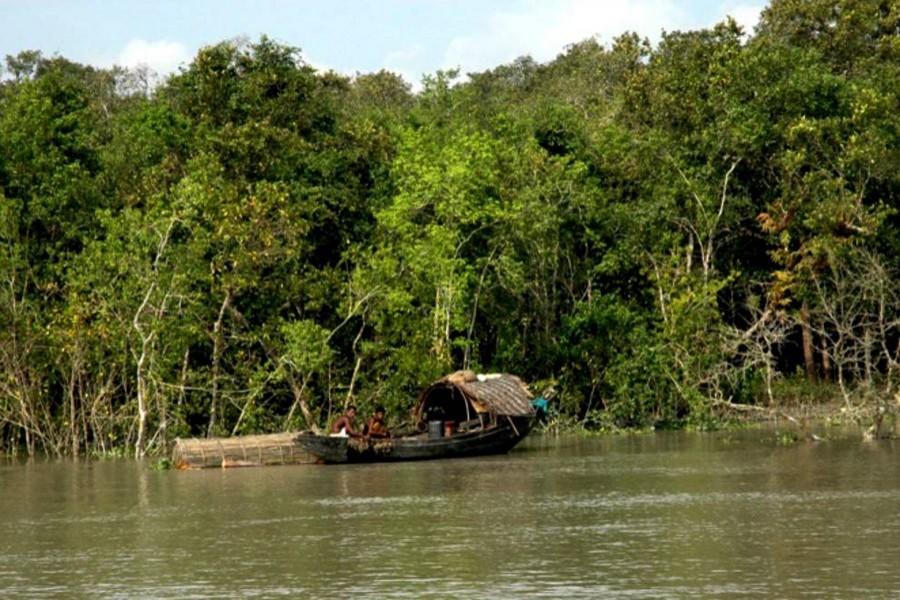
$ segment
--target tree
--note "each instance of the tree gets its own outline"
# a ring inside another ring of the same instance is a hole
[[[841,75],[850,75],[864,71],[876,63],[896,64],[900,50],[900,11],[895,2],[888,0],[774,0],[762,13],[759,28],[759,37],[776,40],[786,45],[820,52],[835,73]]]

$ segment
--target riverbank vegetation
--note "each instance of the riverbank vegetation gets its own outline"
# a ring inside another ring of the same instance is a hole
[[[576,42],[547,64],[525,57],[483,73],[439,72],[424,78],[420,92],[389,71],[347,77],[311,68],[297,49],[268,39],[223,42],[203,49],[177,74],[158,82],[147,71],[102,70],[28,50],[7,58],[0,98],[0,442],[4,448],[77,455],[121,451],[140,456],[163,448],[176,436],[209,436],[282,431],[320,424],[346,403],[383,404],[399,420],[420,387],[457,368],[511,372],[558,393],[552,406],[557,421],[595,428],[706,426],[726,412],[836,399],[846,414],[889,415],[896,411],[900,338],[900,169],[900,13],[895,3],[878,0],[775,0],[764,12],[757,32],[744,32],[731,20],[701,31],[666,32],[656,46],[627,32],[611,43]]]

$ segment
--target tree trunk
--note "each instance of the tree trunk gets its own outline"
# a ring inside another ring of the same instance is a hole
[[[148,412],[147,407],[147,386],[145,366],[151,337],[149,336],[142,341],[142,350],[137,362],[136,371],[136,375],[138,422],[137,438],[135,442],[135,454],[136,458],[142,458],[145,452],[146,426]]]
[[[73,359],[70,369],[68,385],[69,415],[69,437],[71,456],[78,457],[80,452],[79,441],[80,443],[78,428],[78,412],[76,398],[76,382],[78,366],[77,361]]]
[[[823,375],[826,380],[830,380],[832,369],[828,346],[828,341],[824,334],[821,337],[821,350]]]
[[[138,419],[137,428],[137,438],[135,442],[135,458],[142,458],[145,452],[146,426],[148,413],[147,402],[147,393],[148,387],[147,382],[146,363],[148,359],[152,341],[155,334],[153,331],[146,333],[141,318],[149,303],[151,297],[156,288],[155,280],[149,286],[142,302],[131,323],[141,340],[141,350],[136,362],[135,373]]]
[[[814,355],[812,335],[809,318],[808,310],[805,300],[801,307],[800,315],[801,319],[802,338],[802,342],[806,375],[808,381],[812,382],[816,380],[816,371]]]
[[[308,403],[305,398],[305,391],[308,384],[309,378],[304,378],[303,382],[298,382],[296,376],[290,374],[288,378],[294,397],[294,401],[285,420],[285,426],[287,427],[292,419],[295,411],[298,405],[300,409],[308,428],[317,433],[318,429],[313,415]]]
[[[219,371],[222,352],[222,328],[224,320],[224,316],[231,302],[231,294],[229,289],[225,295],[213,329],[213,345],[212,372],[212,390],[209,420],[207,432],[207,438],[214,438],[217,418],[219,380]]]

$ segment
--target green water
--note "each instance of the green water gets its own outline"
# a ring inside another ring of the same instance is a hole
[[[404,464],[276,467],[160,473],[133,461],[0,463],[0,598],[345,598],[349,595],[388,598],[900,598],[900,445],[895,442],[863,443],[857,435],[828,442],[779,445],[772,434],[743,432],[713,434],[679,433],[593,439],[532,437],[507,456]]]

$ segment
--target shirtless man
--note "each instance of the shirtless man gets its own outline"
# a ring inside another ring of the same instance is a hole
[[[353,406],[349,406],[344,414],[332,423],[330,430],[332,435],[346,435],[352,437],[360,437],[360,435],[355,429],[356,408]]]
[[[374,415],[367,420],[365,431],[368,438],[386,438],[391,437],[385,421],[385,409],[381,406],[377,406]]]

